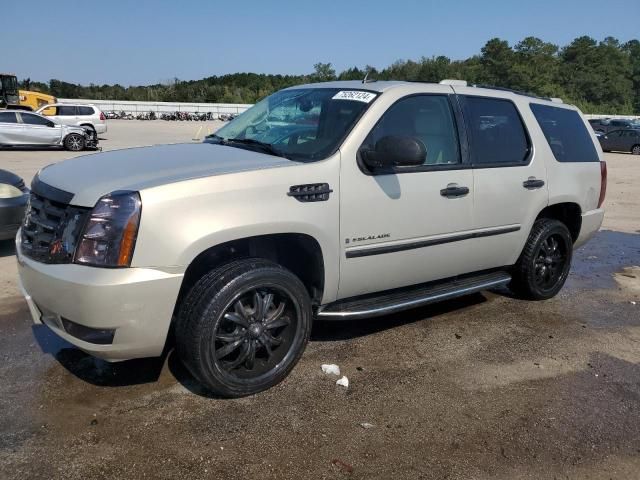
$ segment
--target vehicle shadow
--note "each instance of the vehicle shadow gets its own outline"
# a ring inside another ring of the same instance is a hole
[[[165,353],[161,357],[137,359],[113,363],[94,357],[80,350],[61,338],[44,325],[34,325],[32,328],[34,337],[43,353],[52,355],[67,371],[83,381],[95,386],[108,387],[124,387],[156,382],[160,376],[167,356]]]
[[[314,321],[310,342],[323,342],[338,341],[371,335],[381,331],[395,328],[399,326],[425,320],[483,303],[487,301],[485,296],[479,293],[464,297],[390,315],[370,319],[343,321]],[[167,365],[171,373],[178,382],[190,392],[196,395],[212,399],[225,399],[203,388],[180,361],[176,352],[173,350],[169,353]]]
[[[169,371],[176,381],[191,393],[206,398],[223,400],[223,398],[203,388],[198,380],[194,378],[178,358],[172,334],[161,357],[137,359],[114,363],[107,362],[85,353],[61,338],[44,325],[34,325],[32,328],[34,337],[43,353],[52,355],[67,371],[79,379],[95,386],[106,387],[125,387],[157,382],[166,364]],[[412,323],[429,319],[486,302],[486,297],[480,293],[388,316],[364,320],[338,321],[315,321],[311,337],[311,342],[331,342],[371,335],[381,331]]]
[[[326,342],[346,340],[371,335],[386,330],[447,314],[486,302],[487,298],[481,292],[462,297],[410,310],[399,312],[395,314],[359,320],[327,320],[321,321],[317,319],[314,323],[310,341]]]
[[[53,145],[50,146],[44,145],[42,146],[8,146],[0,147],[0,151],[45,151],[58,150],[60,151],[65,149],[61,146]]]
[[[13,239],[7,239],[9,240],[4,240],[0,241],[0,258],[5,257],[11,256],[15,256],[16,252],[15,247],[15,243]]]

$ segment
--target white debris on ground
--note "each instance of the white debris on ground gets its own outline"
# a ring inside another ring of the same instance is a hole
[[[322,371],[326,374],[332,374],[338,376],[340,376],[340,369],[338,365],[332,364],[322,364],[321,367]]]
[[[360,423],[360,426],[365,429],[375,428],[374,427],[374,425],[370,423],[366,422],[362,422],[364,423]]]
[[[342,386],[346,388],[348,388],[349,384],[349,381],[347,377],[346,376],[342,376],[339,380],[336,381],[336,385]]]

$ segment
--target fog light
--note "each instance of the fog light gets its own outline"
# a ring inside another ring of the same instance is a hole
[[[96,329],[84,326],[71,321],[63,317],[62,318],[62,322],[64,329],[68,334],[81,340],[90,343],[106,345],[113,343],[115,333],[115,329]]]

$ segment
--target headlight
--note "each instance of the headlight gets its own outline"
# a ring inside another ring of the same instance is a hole
[[[75,262],[81,264],[106,267],[126,267],[130,265],[136,240],[140,218],[141,208],[141,200],[138,192],[128,192],[118,191],[101,198],[94,207],[84,228],[75,253]]]
[[[4,184],[0,183],[0,198],[4,199],[11,198],[19,197],[23,195],[22,191],[16,187],[8,184]]]

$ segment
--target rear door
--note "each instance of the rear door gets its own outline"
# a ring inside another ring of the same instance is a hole
[[[20,142],[20,137],[22,129],[22,125],[18,123],[17,115],[13,112],[0,112],[0,145],[12,145]]]
[[[632,129],[622,130],[620,150],[626,152],[632,152],[633,147],[640,145],[640,130]]]
[[[469,138],[470,160],[473,168],[475,193],[473,213],[475,231],[477,236],[473,246],[476,260],[475,269],[480,270],[513,264],[517,259],[537,215],[548,203],[547,177],[544,159],[534,150],[531,135],[525,125],[533,119],[531,112],[517,104],[518,98],[513,94],[466,87],[456,88],[462,107]]]

